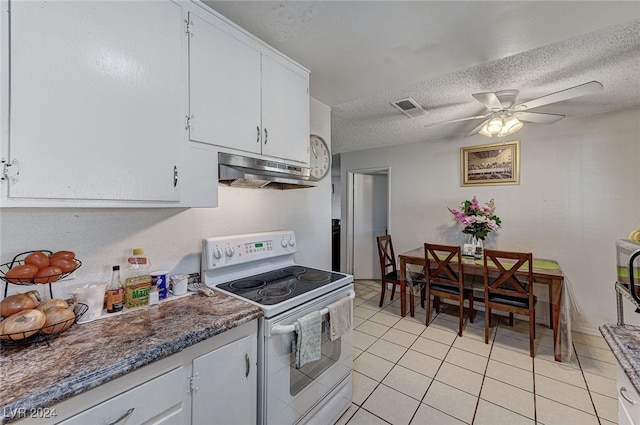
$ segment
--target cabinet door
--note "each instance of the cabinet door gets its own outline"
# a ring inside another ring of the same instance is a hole
[[[190,112],[191,118],[189,124],[190,140],[252,152],[260,154],[260,134],[261,122],[260,99],[260,53],[256,50],[232,36],[229,29],[224,28],[226,24],[211,17],[211,22],[189,13],[189,78]]]
[[[192,398],[192,424],[197,425],[203,424],[240,425],[256,423],[257,407],[256,366],[256,339],[255,335],[245,337],[197,358],[193,359]]]
[[[185,42],[181,6],[169,1],[141,2],[91,2],[19,1],[11,3],[10,157],[19,162],[20,171],[19,180],[9,188],[9,198],[168,201],[179,200],[179,191],[174,185],[174,170],[180,157],[180,146],[184,133],[181,51]]]
[[[306,77],[285,66],[269,56],[263,54],[262,61],[262,92],[263,154],[275,157],[287,159],[306,164],[309,164],[309,129],[310,111],[308,85],[308,74]]]

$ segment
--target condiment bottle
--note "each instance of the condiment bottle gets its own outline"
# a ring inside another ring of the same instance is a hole
[[[124,288],[122,282],[120,278],[120,266],[117,265],[112,267],[112,275],[111,282],[107,290],[105,295],[106,299],[106,312],[111,313],[117,312],[123,310],[125,302],[124,298]]]
[[[133,249],[133,255],[128,258],[128,270],[127,277],[125,281],[125,308],[132,308],[149,305],[149,293],[152,283],[152,278],[150,274],[150,263],[148,258],[144,254],[144,249],[140,248]]]

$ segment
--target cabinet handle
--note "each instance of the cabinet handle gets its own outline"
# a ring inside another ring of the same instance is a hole
[[[250,359],[247,353],[245,353],[245,357],[246,369],[245,376],[247,379],[250,373]]]
[[[131,408],[125,412],[122,416],[111,422],[110,421],[108,425],[115,425],[123,421],[129,417],[133,412],[135,408]]]
[[[178,173],[177,166],[174,166],[174,187],[176,187],[178,182]]]
[[[637,402],[627,395],[627,390],[625,387],[621,387],[619,390],[620,395],[629,403],[632,405],[635,405],[636,403]]]
[[[259,143],[260,141],[260,130],[259,126],[256,127],[257,131],[257,138],[256,142]]]
[[[268,139],[268,132],[267,128],[264,129],[265,137],[264,143],[266,146]]]

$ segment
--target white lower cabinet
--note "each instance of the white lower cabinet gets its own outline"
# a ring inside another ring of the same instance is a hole
[[[256,406],[256,376],[255,354],[256,341],[254,337],[248,336],[197,358],[193,360],[192,388],[192,424],[197,425],[235,425],[256,424],[256,408],[248,408],[248,406]]]
[[[16,421],[16,425],[47,425],[51,424],[72,425],[152,425],[212,425],[255,424],[257,416],[257,320],[253,320],[187,348],[178,353],[152,363],[111,381],[52,406],[37,410],[44,414]]]
[[[185,373],[181,367],[173,370],[95,406],[60,423],[64,425],[109,424],[130,424],[134,423],[145,424],[182,424],[182,396],[176,388],[181,388]]]
[[[617,371],[618,405],[618,425],[640,425],[640,395],[633,384],[630,381],[623,369],[618,364]]]
[[[185,370],[187,378],[185,384],[185,394],[189,394],[184,403],[186,422],[195,425],[248,425],[257,423],[257,319],[183,350]]]

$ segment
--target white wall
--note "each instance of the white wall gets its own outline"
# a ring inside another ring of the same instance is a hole
[[[469,138],[424,142],[340,154],[344,193],[345,176],[348,170],[389,167],[390,202],[389,231],[393,237],[396,254],[414,248],[426,241],[461,244],[466,240],[446,207],[456,208],[462,201],[476,196],[483,202],[495,198],[497,215],[503,220],[502,228],[488,236],[484,246],[498,249],[532,251],[537,258],[549,258],[558,260],[573,292],[579,312],[573,316],[573,329],[597,333],[597,327],[606,322],[616,322],[616,308],[614,290],[615,275],[615,240],[627,237],[632,230],[640,226],[640,109],[578,118],[566,118],[552,125],[527,125],[515,135],[521,142],[521,179],[519,185],[460,187],[460,147],[498,142],[479,135]],[[640,324],[640,316],[627,304],[625,319],[629,323]],[[347,202],[342,195],[343,218]]]
[[[78,278],[66,284],[59,282],[53,284],[55,296],[64,296],[66,285],[71,286],[84,282],[109,279],[112,265],[120,264],[122,268],[133,247],[144,247],[155,269],[168,269],[173,273],[200,272],[201,238],[235,234],[285,229],[292,229],[296,232],[299,251],[295,259],[299,263],[331,270],[331,182],[327,177],[315,188],[287,190],[243,189],[219,186],[219,207],[214,209],[173,209],[169,208],[149,209],[71,209],[39,208],[0,209],[0,263],[9,262],[15,254],[29,250],[42,249],[57,250],[66,249],[75,251],[82,264],[76,273]],[[330,144],[331,140],[330,121],[330,108],[311,98],[311,132],[320,135]],[[34,287],[10,285],[11,292],[23,291]]]
[[[375,174],[354,174],[353,189],[353,235],[354,245],[360,248],[353,251],[353,274],[362,279],[381,279],[379,256],[376,243],[376,237],[384,235],[387,228],[388,219],[387,215],[388,183],[387,175]],[[348,264],[346,270],[351,270]]]

